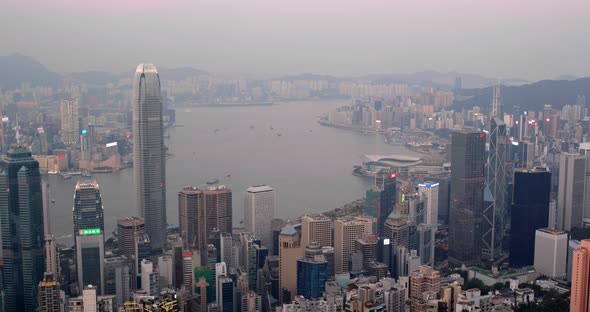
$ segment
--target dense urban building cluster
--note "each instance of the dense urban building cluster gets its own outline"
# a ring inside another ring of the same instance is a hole
[[[155,65],[142,63],[136,70],[130,93],[114,87],[95,93],[72,83],[59,91],[23,86],[22,93],[39,97],[66,93],[71,96],[59,100],[59,115],[38,112],[39,102],[18,101],[19,92],[4,92],[1,103],[7,102],[0,137],[3,156],[0,161],[1,311],[238,311],[251,312],[284,311],[448,311],[505,311],[544,304],[542,297],[563,295],[572,312],[590,311],[590,149],[588,108],[583,97],[559,110],[547,105],[539,111],[504,110],[500,86],[494,88],[489,107],[454,108],[455,92],[401,84],[375,84],[306,76],[264,81],[228,80],[202,75],[162,83]],[[233,224],[233,190],[214,181],[206,186],[186,186],[178,190],[178,227],[172,227],[166,216],[166,162],[165,129],[175,123],[175,111],[167,102],[180,101],[203,105],[265,105],[279,99],[308,99],[323,97],[352,97],[352,102],[320,118],[320,124],[382,134],[388,140],[430,154],[423,157],[366,155],[353,173],[372,178],[359,210],[308,214],[289,220],[275,219],[275,188],[257,183],[243,191],[244,224]],[[133,165],[136,215],[117,220],[116,236],[112,239],[105,227],[105,214],[99,182],[89,178],[93,172],[117,171]],[[71,246],[59,245],[48,227],[50,198],[43,175],[57,173],[68,179],[73,175],[83,175],[73,189]],[[100,113],[92,114],[101,98],[107,99]],[[126,101],[131,103],[132,112],[122,110]]]

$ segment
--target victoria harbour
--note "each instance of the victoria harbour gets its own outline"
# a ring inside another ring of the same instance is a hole
[[[351,175],[353,166],[359,164],[362,154],[390,154],[417,155],[404,147],[387,145],[381,135],[344,130],[318,125],[317,118],[331,110],[348,103],[348,100],[324,100],[318,101],[286,102],[271,106],[229,107],[225,108],[203,107],[177,107],[177,126],[167,129],[165,143],[171,156],[166,160],[167,192],[167,218],[169,224],[178,224],[178,190],[187,185],[208,187],[207,181],[219,180],[218,185],[225,185],[233,191],[233,227],[240,227],[243,216],[244,193],[247,187],[258,184],[270,184],[276,191],[275,218],[296,218],[304,214],[317,213],[335,208],[362,197],[372,181]],[[117,219],[137,214],[134,203],[133,170],[129,168],[113,173],[92,175],[98,181],[103,199],[106,232],[114,229]],[[58,237],[72,233],[71,224],[74,187],[80,175],[66,181],[60,175],[48,175],[49,197],[56,200],[49,203],[50,210],[51,230]]]

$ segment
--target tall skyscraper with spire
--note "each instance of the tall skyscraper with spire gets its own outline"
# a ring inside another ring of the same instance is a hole
[[[166,192],[165,169],[165,152],[163,136],[162,102],[159,76],[156,67],[152,64],[139,64],[136,70],[133,85],[133,95],[132,99],[133,115],[133,152],[136,205],[139,215],[144,218],[147,233],[151,241],[153,251],[164,248],[166,241]]]
[[[45,267],[44,256],[44,235],[42,191],[39,164],[32,156],[30,152],[21,147],[17,147],[9,150],[5,156],[0,159],[0,221],[1,251],[3,266],[2,282],[3,296],[3,307],[5,311],[36,311],[38,307],[38,283],[43,280]]]
[[[503,106],[499,84],[494,90],[491,108],[489,135],[489,152],[487,162],[486,187],[484,193],[483,224],[482,225],[482,257],[485,259],[494,260],[499,258],[502,252],[502,240],[504,232],[504,222],[506,199],[506,175],[505,158],[506,136],[506,126],[503,120]]]

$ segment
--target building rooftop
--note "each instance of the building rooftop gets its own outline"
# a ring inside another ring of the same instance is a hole
[[[256,193],[273,191],[272,187],[271,187],[267,185],[256,185],[248,188],[247,191],[249,193]]]

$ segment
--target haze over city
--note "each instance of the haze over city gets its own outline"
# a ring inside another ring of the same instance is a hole
[[[590,312],[590,1],[583,1],[351,0],[228,0],[206,1],[172,0],[0,0],[0,312],[343,312]]]
[[[296,74],[305,72],[339,75],[361,75],[373,73],[406,73],[426,70],[451,71],[480,74],[497,78],[520,78],[533,81],[567,75],[579,77],[590,75],[590,64],[586,61],[590,51],[590,43],[584,39],[590,36],[590,22],[587,17],[590,6],[589,1],[577,0],[558,4],[554,1],[472,1],[458,0],[436,1],[272,1],[266,0],[174,1],[83,1],[63,0],[47,1],[35,0],[27,1],[5,0],[0,5],[0,17],[2,21],[0,54],[20,53],[34,57],[54,71],[64,73],[91,70],[126,72],[141,62],[152,62],[162,67],[188,66],[215,72],[239,72],[255,74]]]

